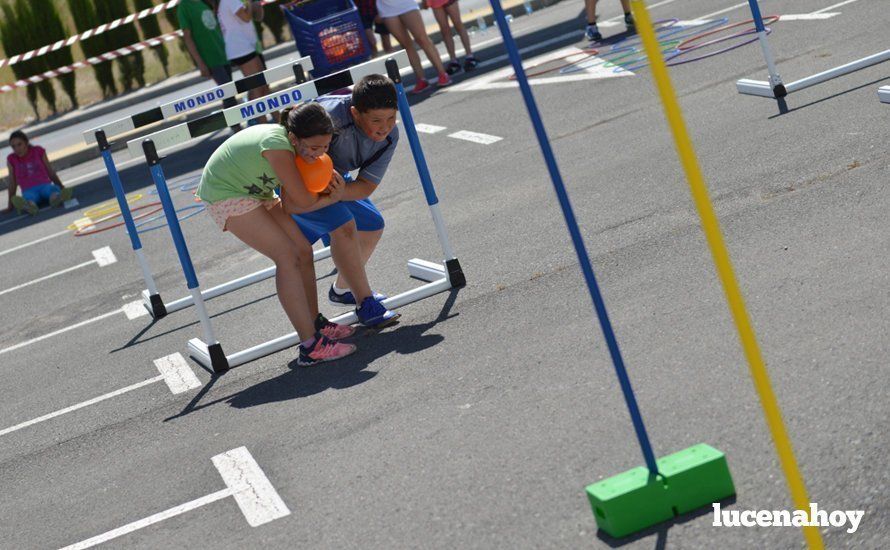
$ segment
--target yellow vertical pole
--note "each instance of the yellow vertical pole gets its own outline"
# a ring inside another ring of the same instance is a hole
[[[700,170],[691,140],[686,129],[681,110],[646,7],[643,0],[631,0],[632,9],[643,44],[649,58],[653,75],[688,183],[701,220],[703,229],[737,329],[755,387],[785,475],[794,506],[809,513],[809,501],[804,481],[799,471],[794,452],[783,422],[779,405],[773,392],[768,374],[735,277],[727,249]],[[820,549],[824,547],[819,528],[815,526],[805,526],[803,530],[804,537],[810,549]]]

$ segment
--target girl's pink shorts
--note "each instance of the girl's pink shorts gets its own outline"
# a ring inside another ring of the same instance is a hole
[[[458,0],[427,0],[427,3],[430,8],[443,8],[452,4]]]
[[[245,214],[263,205],[268,210],[276,206],[280,201],[280,199],[268,200],[262,200],[244,197],[228,199],[213,203],[208,205],[207,208],[212,218],[222,231],[226,231],[226,222],[228,218]]]

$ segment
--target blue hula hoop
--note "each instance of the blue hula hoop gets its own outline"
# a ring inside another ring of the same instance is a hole
[[[165,213],[160,214],[147,219],[135,225],[138,234],[144,233],[158,229],[167,226],[166,220],[154,226],[141,229],[138,228],[155,221],[165,218]],[[175,210],[177,213],[189,210],[195,210],[182,217],[177,217],[179,221],[185,220],[203,211],[207,206],[203,203],[198,203],[185,206]]]

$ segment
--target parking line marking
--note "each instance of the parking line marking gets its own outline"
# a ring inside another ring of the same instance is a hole
[[[821,9],[810,13],[814,14],[819,14],[831,11],[832,9],[858,1],[859,0],[846,0]]]
[[[789,21],[825,20],[841,14],[838,12],[827,13],[824,12],[820,13],[798,14],[785,14],[780,16],[779,20],[784,22]]]
[[[133,532],[159,522],[198,508],[207,504],[233,496],[250,526],[255,527],[290,514],[289,510],[247,449],[243,446],[215,456],[211,459],[227,486],[226,488],[155,514],[75,544],[64,547],[60,550],[83,550]]]
[[[245,447],[240,447],[222,454],[214,456],[212,460],[224,481],[231,491],[248,524],[255,527],[282,517],[289,515],[290,511],[252,456]]]
[[[163,376],[171,392],[175,395],[189,391],[189,390],[201,387],[201,383],[180,353],[175,353],[155,360],[153,361],[158,370]]]
[[[502,137],[462,130],[448,135],[449,137],[486,145],[492,144],[502,140]]]
[[[128,320],[132,320],[149,315],[149,311],[146,308],[142,300],[137,300],[126,304],[122,307],[123,313],[127,316]]]
[[[446,127],[421,123],[417,123],[419,124],[415,124],[415,128],[418,132],[422,133],[426,133],[433,134],[440,132],[446,129]]]
[[[232,495],[231,489],[224,489],[153,515],[72,545],[66,546],[60,550],[81,550],[95,546],[159,522],[225,498]]]
[[[83,326],[93,323],[124,312],[123,308],[121,308],[92,318],[32,339],[6,348],[0,349],[0,355],[13,351],[58,335]]]
[[[64,230],[57,233],[52,234],[30,242],[22,244],[4,251],[0,252],[0,256],[40,243],[68,233],[70,232],[68,230]]]
[[[68,407],[16,425],[0,431],[0,436],[2,436],[16,431],[74,411],[106,400],[129,392],[165,379],[165,376],[162,374],[138,383]]]
[[[62,270],[39,278],[5,290],[0,291],[0,296],[8,293],[76,270],[96,263],[100,267],[102,267],[116,263],[116,258],[109,247],[104,247],[92,252],[94,259]]]

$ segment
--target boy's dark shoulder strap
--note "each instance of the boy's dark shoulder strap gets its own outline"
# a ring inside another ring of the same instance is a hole
[[[392,145],[393,141],[390,135],[386,135],[386,143],[383,147],[378,150],[368,159],[361,164],[359,168],[360,171],[365,169],[376,162],[388,149]]]

